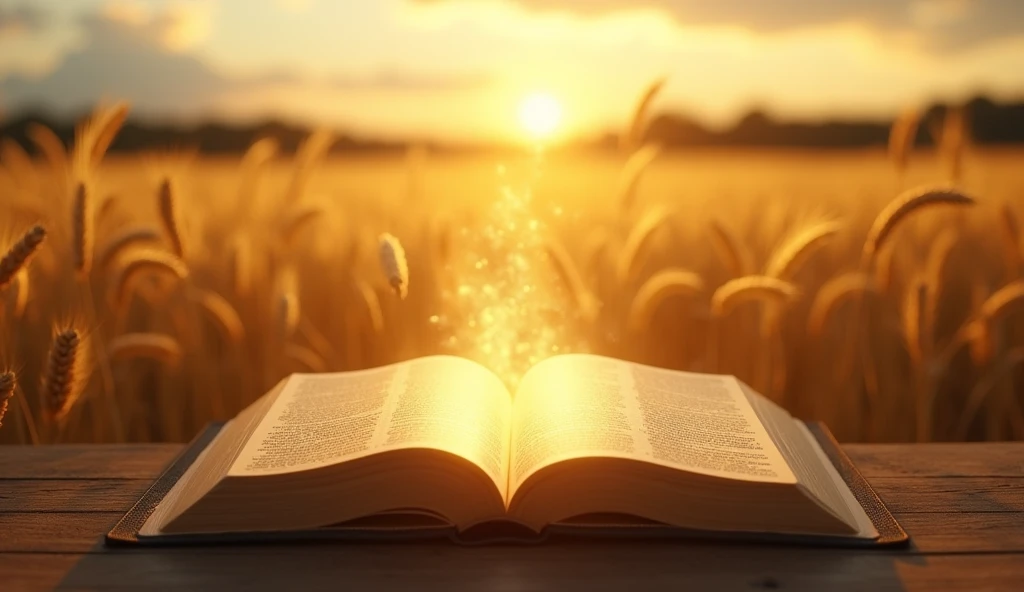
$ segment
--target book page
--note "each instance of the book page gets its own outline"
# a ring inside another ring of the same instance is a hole
[[[297,374],[289,378],[283,390],[230,469],[231,476],[276,474],[315,468],[393,449],[422,447],[442,450],[463,457],[481,467],[493,480],[503,496],[506,490],[511,408],[511,397],[499,379],[479,364],[451,356],[434,356],[379,368],[349,373]]]
[[[791,483],[796,479],[733,377],[671,371],[592,355],[565,355],[546,360],[529,371],[521,383],[514,400],[510,495],[536,470],[565,459],[592,456],[609,456],[642,460],[698,473],[734,479]]]

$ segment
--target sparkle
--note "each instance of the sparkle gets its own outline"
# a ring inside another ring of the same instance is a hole
[[[568,327],[556,320],[564,317],[569,305],[545,256],[549,230],[532,210],[530,191],[514,191],[508,184],[503,183],[480,225],[461,229],[447,271],[457,282],[455,289],[445,292],[446,319],[452,334],[444,343],[454,353],[476,360],[494,371],[513,389],[525,371],[538,362],[551,355],[571,351],[566,342]],[[499,167],[498,173],[504,178],[506,167]]]

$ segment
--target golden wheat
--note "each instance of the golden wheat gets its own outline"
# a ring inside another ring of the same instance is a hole
[[[1021,251],[1020,227],[1016,216],[1008,203],[1002,203],[1000,209],[1000,220],[1001,236],[1003,243],[1003,252],[1009,280],[1017,279],[1021,272],[1023,257]]]
[[[914,147],[920,121],[920,112],[915,109],[907,109],[896,118],[890,130],[888,149],[889,155],[898,174],[903,175],[908,167],[909,159]]]
[[[110,265],[121,255],[129,249],[144,243],[159,242],[161,237],[160,233],[150,228],[137,227],[124,230],[109,241],[100,252],[97,262],[97,267],[100,271],[109,269]]]
[[[640,256],[645,248],[653,239],[656,232],[670,221],[672,212],[666,207],[656,207],[646,212],[635,225],[633,225],[619,254],[616,265],[616,277],[620,285],[628,284],[639,274],[641,269]]]
[[[950,188],[924,188],[910,190],[895,199],[877,216],[870,229],[863,248],[861,265],[866,268],[873,264],[879,251],[893,232],[911,213],[942,205],[963,206],[974,205],[977,201],[958,190]]]
[[[828,322],[835,314],[843,303],[854,298],[860,298],[865,294],[877,293],[878,289],[874,280],[869,276],[860,272],[847,272],[830,279],[820,288],[812,304],[808,318],[808,334],[812,337],[818,338],[823,334]]]
[[[81,276],[87,275],[91,269],[93,253],[94,229],[94,222],[88,190],[83,182],[78,182],[72,204],[73,261],[76,272]]]
[[[398,239],[390,234],[384,233],[378,237],[380,265],[388,284],[396,295],[401,299],[405,299],[408,293],[409,271],[404,249]]]
[[[23,268],[27,266],[31,258],[46,237],[46,232],[43,227],[37,225],[28,230],[19,240],[12,245],[0,261],[0,291],[5,288]]]
[[[930,338],[927,315],[928,297],[928,286],[926,278],[918,276],[913,281],[904,298],[902,316],[904,337],[906,342],[908,351],[915,363],[919,364],[924,360],[929,348]]]
[[[717,289],[712,296],[711,305],[712,313],[717,317],[723,317],[738,305],[745,302],[754,301],[760,301],[769,304],[782,304],[799,297],[799,291],[792,283],[772,277],[760,275],[749,275],[728,281]]]
[[[725,226],[716,220],[710,220],[709,225],[712,245],[728,269],[732,277],[737,278],[749,275],[754,273],[754,263],[752,254],[745,244],[741,241]]]
[[[823,246],[827,240],[834,236],[840,230],[841,226],[838,222],[830,221],[824,221],[808,226],[794,235],[771,255],[764,275],[790,281],[800,268],[815,251]]]
[[[91,369],[88,361],[88,349],[84,335],[80,330],[74,327],[68,327],[56,332],[51,345],[44,377],[43,398],[48,417],[55,421],[64,419],[81,395]]]
[[[7,371],[0,374],[0,427],[2,427],[4,418],[7,412],[9,400],[13,397],[16,386],[16,377],[13,372]]]
[[[693,296],[701,293],[705,288],[703,280],[700,275],[689,270],[674,268],[670,268],[658,272],[643,283],[632,300],[627,319],[627,325],[632,332],[643,332],[648,328],[650,321],[663,302],[670,298],[677,296]]]
[[[153,360],[169,367],[177,367],[180,363],[183,356],[182,349],[176,338],[165,334],[146,332],[144,333],[128,333],[117,336],[110,342],[108,351],[110,359],[114,362],[120,362],[143,358]]]
[[[127,302],[135,282],[139,278],[144,275],[167,275],[180,280],[188,277],[189,273],[188,268],[182,260],[168,253],[152,249],[138,249],[130,252],[125,262],[121,266],[112,285],[115,305],[124,306]]]
[[[202,290],[197,300],[201,309],[208,318],[217,328],[226,342],[237,345],[241,344],[245,339],[245,329],[242,321],[234,307],[220,295],[210,290]]]
[[[633,113],[629,129],[622,139],[621,143],[624,150],[631,153],[636,150],[642,145],[647,127],[650,108],[656,97],[663,87],[667,80],[661,77],[648,86],[638,102]]]
[[[587,286],[571,256],[561,243],[551,239],[545,245],[547,256],[563,287],[572,299],[581,318],[589,322],[594,320],[600,309],[600,303]]]
[[[39,149],[59,180],[66,172],[68,160],[68,155],[64,144],[50,128],[38,123],[30,123],[25,132],[29,138]]]
[[[617,200],[623,210],[631,210],[636,201],[636,196],[641,177],[662,151],[659,145],[646,145],[632,153],[629,157],[620,174]]]
[[[184,259],[185,255],[184,245],[179,220],[178,207],[170,179],[166,178],[162,180],[158,193],[158,201],[159,217],[167,238],[171,244],[172,250],[178,257]]]

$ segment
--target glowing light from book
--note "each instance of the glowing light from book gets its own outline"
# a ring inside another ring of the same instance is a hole
[[[545,245],[549,236],[546,226],[533,210],[532,195],[529,189],[515,191],[503,180],[496,198],[478,224],[463,226],[453,238],[451,256],[444,274],[453,282],[443,293],[445,312],[430,321],[448,333],[443,343],[450,352],[479,361],[500,377],[510,388],[514,388],[525,371],[541,360],[568,351],[571,307],[545,254]]]

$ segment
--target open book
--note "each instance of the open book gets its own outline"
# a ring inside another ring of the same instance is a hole
[[[260,533],[332,528],[360,528],[446,525],[457,534],[498,523],[538,535],[549,528],[574,524],[633,525],[713,531],[829,536],[871,541],[880,534],[807,426],[733,377],[672,371],[591,355],[564,355],[547,359],[529,370],[512,394],[494,374],[474,362],[452,356],[432,356],[374,369],[344,373],[291,375],[228,423],[168,491],[139,530],[138,539],[201,533]]]

